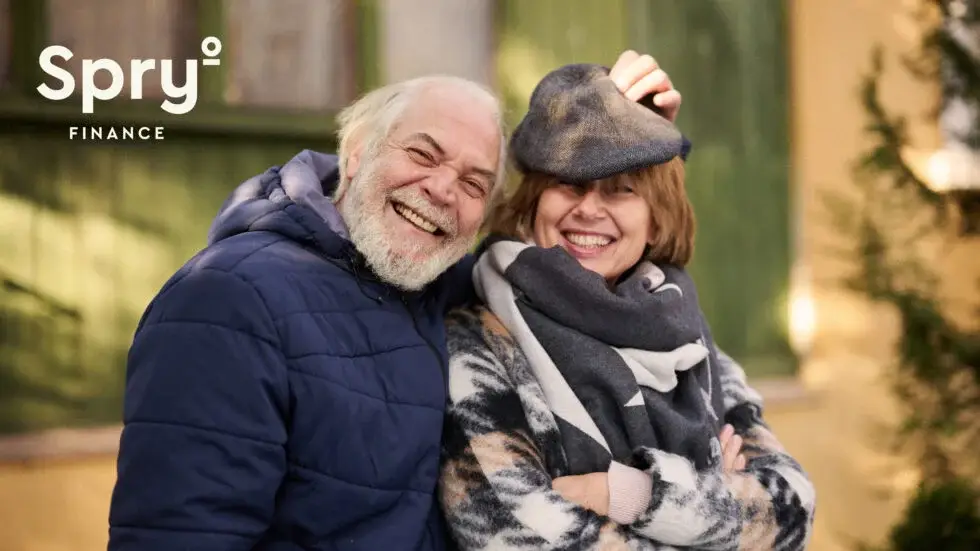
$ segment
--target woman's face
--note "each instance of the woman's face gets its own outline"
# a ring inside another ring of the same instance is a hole
[[[587,186],[559,185],[547,188],[539,198],[533,229],[534,240],[538,246],[549,248],[558,245],[565,249],[586,268],[599,274],[612,283],[639,261],[651,239],[652,223],[650,208],[644,199],[634,192],[630,186],[622,182],[604,181]]]

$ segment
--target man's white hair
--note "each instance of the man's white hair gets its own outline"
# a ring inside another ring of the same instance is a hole
[[[378,88],[366,94],[340,112],[337,118],[339,145],[338,149],[340,181],[333,195],[334,200],[338,200],[345,192],[350,183],[346,170],[351,151],[356,144],[361,143],[362,162],[371,158],[390,133],[393,127],[407,107],[426,90],[435,87],[454,87],[471,95],[476,100],[486,102],[491,109],[499,130],[499,158],[493,190],[487,205],[494,203],[504,189],[507,149],[502,108],[497,96],[488,88],[471,80],[449,75],[429,75],[395,83]]]

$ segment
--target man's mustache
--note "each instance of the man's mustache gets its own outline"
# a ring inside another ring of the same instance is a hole
[[[408,189],[400,188],[392,191],[389,195],[390,199],[394,200],[403,204],[436,225],[449,237],[455,237],[458,233],[458,221],[447,208],[439,208],[423,197],[419,191],[415,189]]]

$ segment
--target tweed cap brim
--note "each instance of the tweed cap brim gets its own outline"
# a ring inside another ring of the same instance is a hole
[[[651,102],[635,102],[626,97],[609,77],[609,69],[595,64],[573,64],[556,69],[543,78],[531,95],[528,112],[513,132],[509,148],[516,167],[524,173],[535,172],[553,176],[567,183],[582,184],[666,162],[678,156],[686,157],[690,144],[673,124],[655,111]]]

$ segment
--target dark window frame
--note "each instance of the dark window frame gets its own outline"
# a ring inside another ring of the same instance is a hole
[[[0,88],[0,121],[47,125],[165,125],[168,133],[231,136],[261,135],[267,137],[297,138],[318,140],[331,139],[335,131],[335,110],[306,110],[230,105],[223,100],[228,74],[226,56],[222,56],[222,65],[199,71],[199,98],[196,108],[186,115],[170,116],[161,112],[158,100],[120,98],[100,103],[98,111],[88,115],[81,113],[80,100],[74,97],[61,102],[46,101],[35,89],[45,76],[37,62],[41,50],[48,45],[47,0],[10,0],[10,57],[8,86]],[[351,44],[354,71],[355,95],[378,85],[380,79],[376,60],[378,55],[377,0],[347,0],[351,2],[350,14],[355,30]],[[184,0],[196,16],[194,46],[207,36],[226,36],[224,3],[213,0]]]

